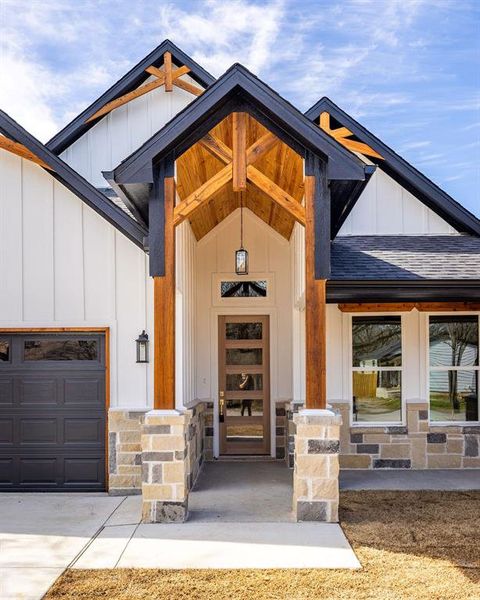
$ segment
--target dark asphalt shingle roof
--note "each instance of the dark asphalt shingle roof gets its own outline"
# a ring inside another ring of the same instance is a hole
[[[368,236],[339,236],[332,242],[332,280],[419,280],[423,279],[434,280],[450,279],[459,280],[480,279],[480,238],[467,235],[417,235],[383,236],[372,235]]]

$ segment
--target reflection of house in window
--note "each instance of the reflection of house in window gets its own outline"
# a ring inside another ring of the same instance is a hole
[[[221,298],[238,297],[267,297],[267,281],[263,280],[257,281],[221,281]]]

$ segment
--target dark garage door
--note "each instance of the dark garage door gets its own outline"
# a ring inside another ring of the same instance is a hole
[[[103,491],[105,487],[105,349],[104,336],[96,334],[39,334],[5,335],[0,332],[0,491]]]

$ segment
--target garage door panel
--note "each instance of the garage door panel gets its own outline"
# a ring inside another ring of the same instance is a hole
[[[64,435],[64,444],[68,446],[73,445],[88,446],[93,444],[98,447],[104,447],[105,443],[105,422],[104,418],[94,418],[96,417],[87,418],[81,417],[68,417],[64,419],[64,425],[63,429]]]
[[[105,445],[106,427],[104,347],[104,337],[95,335],[96,344],[84,344],[85,334],[77,335],[83,344],[73,344],[74,334],[57,335],[64,341],[57,343],[37,343],[41,336],[10,336],[9,361],[0,361],[0,491],[101,491],[105,489]],[[36,344],[29,344],[29,360],[24,360],[24,342],[33,338]],[[71,359],[58,360],[60,350]],[[52,340],[53,335],[48,333],[47,339]],[[62,343],[68,338],[68,345]]]
[[[44,444],[55,445],[61,443],[58,433],[58,424],[57,419],[53,417],[49,418],[41,417],[36,418],[20,418],[20,434],[19,441],[20,445],[30,444],[39,445],[46,445]]]
[[[19,391],[18,402],[20,406],[28,407],[32,407],[40,405],[45,406],[55,406],[58,404],[57,381],[49,375],[48,377],[40,377],[20,379],[19,384]]]
[[[25,484],[47,485],[54,486],[58,485],[58,457],[49,456],[51,457],[20,457],[19,462],[20,471],[19,482],[20,485]]]
[[[98,457],[87,458],[83,457],[81,458],[67,458],[64,462],[64,481],[65,485],[75,486],[82,485],[100,485],[104,479],[104,464],[102,459]]]
[[[14,421],[13,417],[0,417],[0,446],[9,446],[13,445],[14,441]]]
[[[0,457],[0,489],[10,488],[14,485],[15,479],[15,468],[14,459],[11,457]]]
[[[14,380],[13,376],[5,376],[2,374],[0,374],[0,407],[5,406],[12,406],[14,402]]]
[[[105,402],[104,395],[104,377],[98,376],[91,376],[87,378],[66,378],[64,385],[64,403],[65,407],[72,407],[90,405],[97,407],[103,407]]]

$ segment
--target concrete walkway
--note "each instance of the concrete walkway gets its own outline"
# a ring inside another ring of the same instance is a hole
[[[360,565],[339,525],[320,523],[294,523],[291,510],[292,474],[281,462],[219,462],[205,464],[200,478],[189,499],[190,513],[189,522],[182,524],[139,524],[141,498],[132,498],[131,503],[138,502],[137,524],[132,524],[133,514],[129,514],[123,523],[117,518],[114,524],[111,518],[98,536],[75,562],[72,568],[87,569],[139,567],[177,569],[200,568],[359,568]]]
[[[0,494],[0,600],[14,599],[19,600],[37,600],[41,598],[56,579],[77,556],[114,511],[122,504],[125,498],[109,497],[105,494],[88,495],[84,494],[5,494]]]
[[[447,490],[451,491],[474,490],[480,490],[480,469],[457,470],[453,469],[445,470],[434,470],[342,470],[340,474],[340,490],[396,490],[400,491],[415,490]]]

